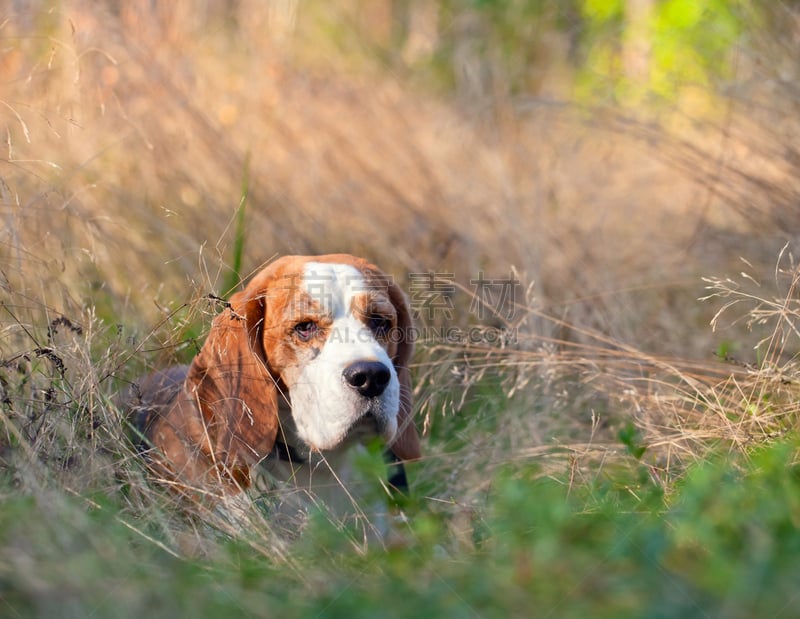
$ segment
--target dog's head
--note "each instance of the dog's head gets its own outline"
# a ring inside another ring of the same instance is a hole
[[[229,308],[215,319],[209,337],[190,370],[189,381],[208,425],[227,428],[215,441],[218,450],[251,461],[265,457],[272,448],[279,429],[278,409],[282,399],[290,405],[293,432],[309,449],[322,452],[373,436],[381,436],[401,460],[413,460],[420,456],[419,440],[411,416],[411,389],[408,364],[412,352],[411,319],[406,299],[400,288],[376,267],[363,260],[346,254],[309,257],[289,256],[277,260],[258,273],[243,291],[232,296]]]

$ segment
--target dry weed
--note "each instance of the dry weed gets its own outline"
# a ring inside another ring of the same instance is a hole
[[[795,200],[794,120],[779,131],[733,107],[725,127],[698,127],[679,135],[596,110],[526,101],[499,101],[492,115],[448,103],[384,71],[330,69],[292,45],[292,19],[266,37],[261,26],[281,19],[265,4],[245,1],[235,21],[209,4],[202,9],[189,2],[108,4],[71,0],[46,11],[41,3],[10,12],[0,24],[5,47],[0,66],[0,113],[5,131],[0,180],[0,286],[0,389],[3,401],[0,458],[26,492],[58,484],[81,496],[96,491],[122,496],[132,517],[148,513],[173,553],[208,538],[200,525],[175,522],[169,496],[148,485],[113,397],[142,371],[193,356],[216,305],[207,295],[221,295],[229,278],[243,174],[250,176],[243,278],[276,254],[345,251],[374,259],[408,288],[413,274],[453,274],[452,325],[504,330],[514,337],[485,342],[422,341],[415,364],[419,410],[430,438],[427,457],[414,473],[432,502],[477,502],[495,468],[516,460],[537,459],[545,472],[571,470],[575,478],[593,479],[609,460],[627,456],[617,434],[633,418],[648,450],[642,460],[666,480],[719,442],[739,449],[795,429],[795,266],[780,266],[775,277],[792,282],[776,300],[741,288],[732,280],[711,280],[713,300],[750,306],[741,325],[771,330],[755,363],[712,358],[719,338],[706,327],[718,308],[697,302],[703,274],[725,272],[733,255],[756,253],[750,283],[786,240],[774,240]],[[494,277],[518,276],[524,284],[514,319],[474,320],[470,282],[482,272]],[[256,513],[252,547],[280,557],[280,546]],[[752,220],[772,222],[761,233]],[[443,321],[420,322],[432,330]]]

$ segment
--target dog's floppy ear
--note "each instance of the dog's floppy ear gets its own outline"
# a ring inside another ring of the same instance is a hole
[[[241,486],[249,486],[249,466],[266,456],[273,447],[278,428],[278,386],[270,371],[263,340],[266,300],[264,278],[258,278],[243,291],[233,295],[225,309],[214,319],[206,341],[190,367],[187,384],[201,411],[208,438],[206,443],[212,452],[208,455],[221,473]]]
[[[397,374],[400,386],[400,405],[398,413],[398,429],[396,437],[390,446],[391,451],[401,460],[406,461],[415,460],[421,457],[420,443],[413,417],[413,400],[410,371],[408,366],[413,353],[414,346],[413,325],[409,304],[405,295],[397,284],[390,282],[388,288],[389,297],[396,309],[398,321],[396,339],[398,347],[392,360]]]

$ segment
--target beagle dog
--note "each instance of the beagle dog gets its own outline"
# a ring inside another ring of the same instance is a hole
[[[258,465],[286,483],[303,483],[322,469],[330,469],[338,483],[338,463],[352,446],[378,437],[384,440],[400,473],[404,462],[420,458],[419,438],[412,419],[412,397],[408,364],[412,353],[411,316],[405,295],[393,281],[367,260],[344,254],[317,256],[287,256],[274,261],[258,273],[241,292],[234,294],[214,321],[204,345],[190,365],[153,373],[139,382],[135,401],[136,424],[147,446],[151,468],[185,494],[237,495],[251,485],[252,468]]]

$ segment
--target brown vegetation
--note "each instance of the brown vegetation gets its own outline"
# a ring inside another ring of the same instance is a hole
[[[293,41],[260,3],[244,3],[234,16],[180,2],[113,5],[76,0],[52,8],[17,9],[1,20],[0,115],[6,130],[0,165],[2,296],[3,459],[31,457],[58,471],[81,470],[69,484],[112,485],[141,475],[121,447],[124,428],[110,399],[143,368],[192,354],[215,308],[206,295],[225,295],[236,241],[236,213],[246,187],[244,277],[278,254],[346,251],[375,261],[408,287],[408,273],[453,273],[453,323],[470,325],[471,278],[518,276],[522,284],[513,316],[491,322],[514,330],[516,341],[504,347],[427,342],[420,346],[416,363],[421,418],[432,433],[444,417],[478,409],[493,419],[456,448],[446,439],[432,445],[417,474],[423,482],[466,471],[442,496],[473,493],[486,468],[475,466],[474,447],[481,444],[481,463],[556,454],[558,465],[588,475],[617,447],[616,430],[633,418],[651,452],[654,471],[670,473],[672,464],[722,441],[739,446],[795,428],[792,380],[796,271],[788,248],[774,280],[749,297],[737,283],[714,280],[712,292],[740,297],[760,333],[738,328],[725,335],[708,328],[721,303],[696,300],[706,294],[702,277],[741,271],[740,254],[752,261],[743,284],[767,280],[794,224],[797,161],[784,99],[772,108],[784,124],[778,130],[767,108],[755,119],[743,104],[728,104],[723,127],[707,121],[673,132],[585,106],[499,98],[486,107],[451,101],[388,71],[334,62],[308,48],[308,37]],[[727,339],[739,346],[726,364],[713,355]],[[751,347],[767,334],[773,337],[758,358]]]

